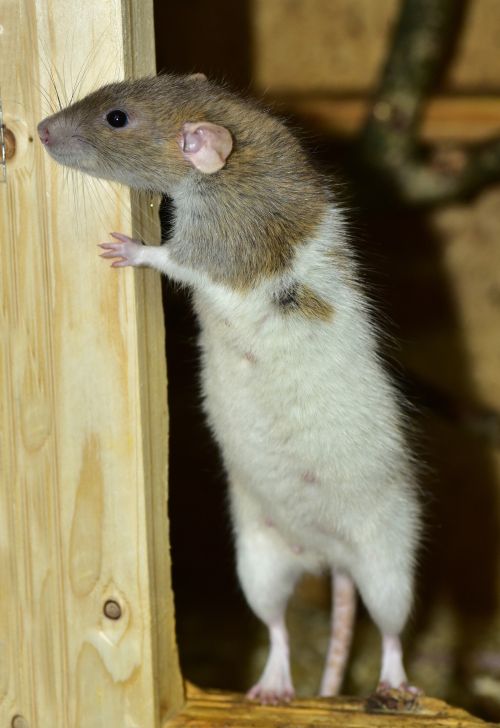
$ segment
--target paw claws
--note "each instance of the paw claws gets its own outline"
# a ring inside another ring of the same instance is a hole
[[[128,236],[121,233],[114,232],[110,232],[110,236],[120,241],[121,242],[137,242]]]
[[[104,252],[100,254],[100,257],[109,259],[114,258],[118,259],[110,265],[114,268],[139,265],[137,261],[138,257],[137,252],[140,248],[141,244],[139,242],[119,233],[110,233],[111,236],[115,238],[118,242],[105,242],[97,244]]]

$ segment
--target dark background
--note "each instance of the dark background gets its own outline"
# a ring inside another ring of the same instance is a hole
[[[496,415],[500,384],[487,402],[479,380],[486,367],[477,364],[482,352],[471,347],[453,267],[449,261],[449,248],[467,225],[474,229],[465,243],[462,267],[474,264],[474,245],[481,245],[494,205],[477,198],[442,211],[409,209],[388,198],[375,205],[358,191],[379,185],[376,175],[361,164],[353,165],[357,140],[355,129],[350,135],[325,133],[305,114],[300,118],[288,113],[291,123],[305,129],[304,141],[319,165],[331,174],[352,221],[354,242],[363,261],[367,283],[394,342],[387,352],[394,373],[415,408],[415,446],[423,463],[422,492],[427,525],[421,560],[417,606],[407,638],[409,672],[426,691],[451,700],[490,718],[499,718],[500,701],[478,689],[478,677],[500,680],[500,643],[498,639],[499,523],[497,442],[492,440],[491,425]],[[170,446],[170,512],[179,644],[184,675],[198,684],[237,690],[248,688],[265,654],[265,634],[244,603],[234,575],[233,552],[225,499],[224,472],[200,412],[196,328],[188,294],[165,284],[171,437]],[[234,89],[261,96],[262,92],[286,114],[294,106],[283,101],[291,89],[261,89],[255,81],[254,65],[259,48],[255,38],[253,14],[260,3],[192,0],[188,3],[159,3],[156,12],[158,70],[169,72],[203,71],[212,78],[226,80]],[[328,631],[328,598],[326,584],[310,581],[300,589],[291,611],[292,638],[296,643],[294,672],[299,692],[309,693],[319,671]],[[351,692],[366,692],[376,684],[379,645],[362,611],[347,688]],[[327,23],[345,24],[346,48],[357,29],[342,2],[331,2]],[[488,283],[490,334],[496,337],[500,294],[495,298]],[[434,92],[449,94],[450,74],[445,70]],[[357,88],[343,95],[368,100],[372,89]],[[167,200],[162,207],[165,231],[172,211]],[[483,296],[483,279],[477,269],[474,274]],[[464,2],[462,23],[467,24],[468,4]],[[485,269],[495,264],[483,255]],[[311,77],[311,93],[318,92]]]

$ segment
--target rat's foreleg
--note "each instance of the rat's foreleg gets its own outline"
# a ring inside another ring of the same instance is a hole
[[[138,267],[147,267],[155,269],[173,279],[183,283],[194,284],[198,281],[198,277],[193,271],[178,264],[173,260],[167,244],[158,245],[143,245],[141,241],[133,239],[123,234],[114,232],[109,234],[118,242],[109,242],[98,244],[104,251],[100,257],[107,259],[115,259],[111,265],[116,268],[129,266]]]

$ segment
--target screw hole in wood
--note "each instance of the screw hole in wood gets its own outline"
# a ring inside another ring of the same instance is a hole
[[[29,728],[29,726],[27,720],[22,716],[18,714],[18,715],[14,716],[11,722],[11,727],[14,728]]]
[[[120,607],[119,603],[114,600],[110,599],[105,602],[103,610],[106,617],[113,620],[117,620],[121,617],[122,613],[121,607]]]

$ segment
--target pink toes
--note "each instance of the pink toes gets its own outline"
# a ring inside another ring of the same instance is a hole
[[[111,265],[111,267],[123,267],[129,265],[128,261],[124,256],[122,249],[122,244],[102,243],[98,247],[102,248],[105,252],[100,254],[100,257],[109,259],[118,258],[121,260],[115,260]]]
[[[143,246],[140,241],[134,240],[127,236],[120,233],[113,232],[109,234],[119,242],[110,242],[102,243],[98,245],[104,252],[99,256],[106,259],[116,259],[110,266],[114,268],[140,265],[140,258]]]
[[[123,243],[131,242],[132,243],[136,243],[139,241],[136,241],[128,236],[125,235],[121,233],[113,232],[109,232],[110,236],[122,242]]]
[[[277,705],[287,703],[289,703],[295,696],[293,689],[276,690],[268,689],[258,683],[248,691],[246,695],[247,699],[257,701],[264,705]]]

